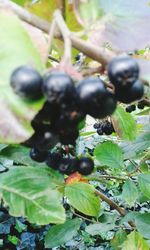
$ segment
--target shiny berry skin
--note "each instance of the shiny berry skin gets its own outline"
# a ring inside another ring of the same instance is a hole
[[[77,160],[76,159],[72,159],[64,158],[60,161],[58,169],[60,173],[64,174],[69,175],[76,171],[77,167],[76,166],[77,164]]]
[[[103,135],[103,131],[101,127],[97,129],[97,134],[99,135]]]
[[[86,176],[87,175],[91,174],[93,172],[94,168],[94,163],[92,159],[86,157],[82,157],[84,158],[79,159],[78,164],[78,169],[77,169],[79,173]]]
[[[101,127],[101,123],[96,123],[93,125],[94,129],[99,129]]]
[[[22,66],[20,67],[19,67],[15,70],[13,72],[10,78],[10,84],[16,94],[23,98],[28,99],[35,100],[40,98],[41,96],[42,98],[42,86],[43,82],[42,78],[38,72],[33,68],[29,66]]]
[[[139,110],[140,109],[144,109],[145,105],[142,100],[141,102],[139,102],[137,106]]]
[[[114,129],[112,123],[111,124],[108,120],[106,123],[105,122],[102,128],[103,133],[105,133],[107,135],[111,135],[114,131]]]
[[[134,105],[130,105],[126,107],[126,112],[130,113],[136,110],[136,106]]]
[[[31,149],[30,154],[31,159],[38,162],[44,162],[47,156],[47,152],[43,151],[43,152],[40,151],[34,147],[34,148]]]
[[[42,87],[43,93],[48,101],[51,103],[55,103],[60,104],[63,102],[68,102],[68,100],[71,100],[72,96],[74,96],[76,91],[72,80],[70,76],[63,72],[55,71],[54,72],[50,72],[45,75],[43,85],[43,89]]]
[[[138,79],[139,73],[139,67],[137,63],[134,59],[129,56],[119,56],[115,58],[108,64],[108,76],[112,84],[117,87],[121,87],[132,84]]]
[[[46,164],[53,169],[57,170],[61,161],[62,157],[60,153],[54,153],[56,152],[52,153],[48,153],[46,160]]]
[[[125,103],[127,104],[142,98],[142,97],[144,93],[144,86],[141,80],[138,80],[135,82],[130,86],[121,87],[120,89],[120,87],[115,89],[115,95],[118,101],[123,102],[121,103]]]
[[[77,91],[79,98],[80,106],[83,112],[92,116],[95,118],[103,118],[107,116],[107,115],[111,115],[114,111],[116,107],[116,101],[113,95],[110,94],[106,88],[103,81],[101,79],[92,77],[88,77],[90,78],[86,78],[79,83],[77,87]]]

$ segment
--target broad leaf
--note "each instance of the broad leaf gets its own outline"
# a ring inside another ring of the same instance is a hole
[[[150,173],[146,173],[148,174],[141,174],[138,176],[139,186],[143,194],[150,199]]]
[[[129,1],[131,0],[112,0],[114,1],[108,0],[90,0],[86,1],[76,0],[78,3],[78,11],[86,28],[90,30],[92,23],[96,28],[89,32],[89,37],[91,42],[99,46],[105,45],[107,42],[114,49],[125,51],[138,49],[143,48],[147,46],[150,39],[150,34],[144,31],[149,29],[150,16],[149,1],[147,0],[141,0],[139,1],[135,0]]]
[[[65,195],[68,199],[71,205],[78,210],[84,214],[92,216],[98,216],[100,209],[100,199],[95,194],[94,188],[90,185],[85,183],[79,182],[78,183],[70,184],[66,186],[65,191]]]
[[[45,247],[47,248],[51,248],[59,246],[69,241],[77,234],[77,230],[79,229],[81,222],[81,220],[77,218],[76,219],[68,220],[63,224],[61,225],[55,225],[51,227],[46,235],[45,240]]]
[[[130,140],[134,140],[136,137],[136,123],[134,119],[131,114],[126,112],[121,106],[118,106],[115,112],[112,117],[112,119],[113,125],[117,134],[123,139]]]
[[[103,223],[98,223],[96,224],[92,224],[86,227],[85,231],[91,235],[93,236],[98,235],[102,234],[100,233],[105,233],[113,229],[114,229],[115,225],[116,224],[111,223],[113,224]]]
[[[4,201],[9,207],[9,213],[13,216],[19,217],[21,216],[26,217],[30,223],[34,223],[38,224],[43,225],[51,223],[57,223],[59,224],[65,222],[65,212],[63,207],[60,202],[61,195],[56,189],[62,185],[62,183],[58,183],[53,180],[49,173],[49,168],[20,167],[12,167],[7,173],[1,174],[0,179],[0,190]]]
[[[0,14],[0,47],[3,48],[0,53],[0,67],[1,71],[0,84],[1,88],[0,99],[0,114],[1,118],[0,129],[0,142],[5,143],[17,143],[22,141],[28,138],[31,134],[32,130],[30,126],[30,120],[34,117],[35,113],[39,110],[43,102],[42,100],[37,102],[31,103],[24,102],[21,98],[14,94],[9,84],[9,80],[10,76],[14,69],[21,65],[30,65],[34,67],[39,71],[43,71],[44,66],[38,53],[28,34],[22,25],[21,22],[15,15],[2,11]]]
[[[142,237],[139,233],[134,231],[135,232],[130,233],[127,237],[127,239],[124,243],[122,249],[123,250],[149,250],[149,247],[147,243]]]
[[[130,206],[133,206],[138,196],[138,190],[136,186],[132,180],[127,180],[123,186],[123,190],[122,195],[123,200]]]
[[[94,154],[97,160],[99,161],[101,165],[105,165],[112,168],[122,168],[123,166],[123,154],[121,149],[118,145],[108,141],[98,145],[95,149]]]

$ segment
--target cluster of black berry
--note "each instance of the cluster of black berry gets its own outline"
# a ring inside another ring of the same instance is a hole
[[[111,83],[114,85],[115,89],[115,95],[117,100],[124,103],[130,103],[137,100],[142,98],[144,91],[143,83],[142,82],[139,78],[139,67],[137,63],[134,59],[129,56],[118,56],[118,57],[112,60],[108,65],[108,75]]]
[[[132,105],[130,105],[126,107],[126,112],[130,113],[136,110],[136,105],[134,104]],[[144,109],[145,105],[144,101],[140,100],[142,101],[139,101],[137,105],[138,109]]]
[[[100,79],[92,77],[87,78],[81,81],[75,86],[73,81],[69,75],[63,72],[56,71],[52,72],[49,72],[42,77],[35,69],[27,66],[23,66],[16,69],[11,76],[11,85],[17,95],[29,100],[38,99],[43,96],[44,96],[46,100],[42,108],[32,121],[31,124],[34,130],[34,133],[31,138],[23,144],[31,148],[30,156],[35,160],[41,162],[46,161],[49,166],[50,160],[46,160],[54,157],[50,154],[48,152],[53,149],[58,142],[64,145],[74,145],[79,134],[79,130],[78,128],[79,124],[85,117],[87,113],[95,118],[103,118],[113,113],[116,107],[116,101],[114,95],[109,92],[106,87],[104,82]],[[68,159],[61,159],[65,163],[65,167],[61,167],[62,169],[66,167]],[[73,161],[69,161],[70,166],[73,165]],[[60,172],[64,172],[60,168],[61,165],[59,165]]]
[[[96,130],[99,135],[104,135],[102,134],[110,135],[114,132],[115,132],[114,128],[112,123],[107,120],[106,120],[102,122],[95,123],[93,126]]]

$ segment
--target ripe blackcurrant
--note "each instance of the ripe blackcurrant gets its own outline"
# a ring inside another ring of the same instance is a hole
[[[126,107],[126,112],[131,113],[131,112],[136,110],[136,106],[133,104],[134,105],[130,105]]]
[[[27,66],[20,66],[22,67],[18,67],[15,71],[14,70],[10,78],[10,83],[15,93],[21,97],[28,99],[37,99],[41,97],[42,95],[42,89],[41,91],[43,81],[41,76],[40,75],[34,68]]]
[[[96,123],[93,125],[94,129],[99,129],[101,125],[101,123]]]
[[[138,109],[144,109],[145,105],[143,101],[138,102],[138,106],[137,104]]]
[[[77,138],[78,138],[79,134],[78,128],[76,127],[72,127],[68,128],[68,126],[66,129],[62,129],[62,131],[60,128],[60,132],[59,134],[60,138],[60,142],[65,145],[70,145],[68,144],[74,145]]]
[[[87,175],[91,174],[94,169],[94,163],[92,159],[85,157],[81,158],[78,162],[78,172],[83,175]]]
[[[67,102],[69,98],[70,101],[73,95],[74,96],[76,91],[72,80],[70,76],[63,72],[55,71],[47,74],[44,78],[43,88],[43,92],[47,100],[51,103],[55,103],[60,104],[63,102]]]
[[[101,79],[92,77],[89,77],[80,82],[77,87],[77,92],[79,97],[81,108],[84,112],[94,117],[95,118],[103,118],[108,115],[111,115],[114,111],[116,107],[116,101],[113,95],[110,94],[107,90],[105,86],[103,81]]]
[[[103,131],[101,127],[97,129],[97,134],[99,135],[103,135]]]
[[[59,168],[58,169],[60,173],[64,174],[69,175],[76,171],[76,159],[72,159],[64,158],[60,161],[59,166]]]
[[[53,169],[57,170],[59,166],[60,162],[62,158],[61,154],[60,153],[56,153],[55,152],[51,153],[48,153],[46,160],[46,164]]]
[[[118,101],[122,102],[127,104],[142,98],[142,97],[144,93],[144,87],[142,81],[138,80],[136,81],[130,86],[119,87],[115,89],[115,94]]]
[[[122,86],[122,87],[133,83],[138,79],[139,73],[139,67],[137,63],[134,59],[129,56],[118,56],[118,57],[113,59],[108,65],[108,75],[111,82],[113,84],[117,87],[118,86]]]
[[[35,147],[31,149],[30,154],[31,159],[38,162],[44,162],[47,156],[47,152],[46,151],[42,151],[42,152],[37,149]]]

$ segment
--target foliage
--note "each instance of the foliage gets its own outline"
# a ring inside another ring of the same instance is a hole
[[[15,14],[10,14],[8,9],[0,12],[0,45],[2,49],[0,53],[0,64],[1,74],[0,83],[1,87],[0,100],[0,190],[1,203],[0,216],[0,234],[2,239],[0,243],[4,249],[39,249],[61,247],[57,249],[93,249],[97,247],[101,249],[148,250],[150,241],[150,211],[149,207],[150,199],[150,141],[149,106],[142,111],[136,107],[136,111],[130,114],[125,111],[126,105],[119,103],[115,112],[108,120],[112,122],[115,132],[111,135],[98,135],[93,127],[95,121],[88,117],[79,124],[80,132],[76,145],[73,149],[74,156],[89,156],[94,160],[95,170],[91,175],[84,177],[77,173],[67,177],[41,163],[34,162],[29,156],[29,149],[21,144],[32,135],[31,121],[42,108],[44,100],[34,101],[26,101],[14,94],[9,84],[10,75],[16,67],[27,64],[33,66],[42,74],[50,67],[55,68],[55,61],[49,60],[46,65],[43,61],[43,55],[37,49],[38,40],[34,29],[34,40],[30,33],[30,24],[27,28]],[[93,46],[104,47],[108,51],[132,52],[133,56],[138,58],[139,64],[146,69],[141,71],[141,77],[149,81],[149,48],[145,47],[149,45],[149,26],[150,12],[147,0],[135,1],[100,0],[76,1],[64,1],[66,5],[62,6],[62,1],[30,1],[26,0],[20,1],[11,1],[20,5],[25,9],[48,21],[53,19],[54,10],[59,7],[64,8],[63,15],[69,28],[74,32],[74,36],[81,36],[92,42]],[[78,69],[81,74],[94,62],[89,58],[77,60],[71,58],[75,68],[60,64],[63,69],[68,71],[75,79],[79,77]],[[54,40],[51,53],[59,60],[62,56],[62,42]],[[145,99],[149,102],[150,92],[149,83],[146,83]],[[47,35],[40,31],[40,39],[47,42]],[[72,47],[72,56],[78,55],[78,51]],[[62,150],[68,150],[62,146]],[[46,45],[43,50],[47,51]],[[103,79],[107,77],[102,74]],[[134,50],[138,50],[135,54]]]

